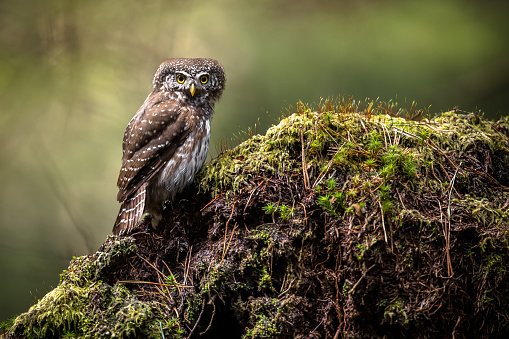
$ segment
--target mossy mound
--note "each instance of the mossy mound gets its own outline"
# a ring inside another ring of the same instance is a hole
[[[263,135],[257,135],[216,158],[200,173],[195,187],[166,209],[163,229],[145,229],[127,238],[109,237],[101,249],[93,255],[73,259],[57,287],[16,319],[7,336],[38,337],[66,336],[79,337],[244,337],[249,338],[294,337],[336,338],[341,337],[480,337],[509,335],[509,188],[509,118],[493,122],[471,113],[447,112],[433,119],[407,119],[397,116],[421,113],[414,108],[406,112],[391,103],[342,99],[337,102],[325,101],[313,108],[298,103],[296,111]]]

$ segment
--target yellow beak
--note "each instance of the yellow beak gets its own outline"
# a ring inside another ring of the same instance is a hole
[[[194,83],[193,84],[192,82],[189,90],[192,97],[194,97],[196,90]]]

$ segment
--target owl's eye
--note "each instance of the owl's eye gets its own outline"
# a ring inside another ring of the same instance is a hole
[[[202,74],[199,78],[200,83],[203,84],[207,84],[209,81],[209,76],[205,74],[203,76]]]
[[[186,78],[186,76],[180,73],[179,73],[177,74],[176,75],[176,79],[179,84],[183,84],[185,82]]]

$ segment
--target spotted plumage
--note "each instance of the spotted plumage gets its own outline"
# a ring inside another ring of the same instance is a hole
[[[129,123],[124,134],[122,165],[117,183],[119,190],[117,199],[122,204],[113,229],[114,234],[127,234],[137,227],[144,214],[148,213],[152,219],[152,225],[156,226],[161,221],[163,204],[167,200],[171,200],[193,181],[194,177],[202,166],[207,156],[210,133],[210,122],[213,111],[214,104],[220,97],[224,88],[225,78],[222,66],[216,60],[196,58],[198,59],[170,59],[162,63],[155,73],[152,91]]]

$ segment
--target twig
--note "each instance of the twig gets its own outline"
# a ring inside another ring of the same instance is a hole
[[[334,339],[338,339],[340,337],[341,331],[341,327],[340,329],[339,325],[333,338]]]
[[[204,211],[207,207],[208,207],[214,202],[222,196],[222,194],[218,194],[220,195],[217,195],[209,202],[202,208],[201,207],[200,212]]]
[[[305,155],[305,153],[304,138],[302,130],[300,134],[301,142],[301,147],[302,167],[303,175],[304,187],[305,189],[309,189],[310,185],[309,180],[309,175],[307,171],[307,165]]]
[[[243,214],[245,214],[247,209],[248,208],[252,198],[254,194],[265,182],[263,181],[261,181],[252,191],[249,196],[247,201],[243,210]]]
[[[199,323],[204,312],[205,308],[205,299],[204,297],[202,304],[202,308],[199,315],[197,320],[196,321],[187,338],[191,338]]]
[[[386,230],[385,226],[384,215],[383,209],[380,201],[378,201],[381,213],[381,218],[382,224],[384,235],[384,239],[386,243],[387,245],[388,243],[388,239]]]
[[[232,207],[232,209],[229,217],[225,225],[224,237],[223,244],[223,252],[222,259],[224,259],[227,247],[227,241],[228,226],[233,217],[233,216],[235,209],[235,204],[233,204]],[[234,227],[235,229],[235,226]]]
[[[183,282],[184,286],[187,282],[187,278],[190,276],[191,278],[189,279],[191,284],[192,284],[192,277],[189,273],[191,264],[192,248],[192,245],[191,245],[188,250],[184,264],[184,278]]]
[[[212,302],[213,310],[209,323],[207,327],[204,331],[200,332],[200,336],[202,336],[207,332],[209,331],[212,326],[213,321],[215,316],[216,309],[215,302],[215,296],[213,296],[209,303]]]
[[[376,265],[374,264],[368,268],[362,275],[359,279],[352,287],[348,292],[349,295],[353,293],[357,287],[366,276],[369,271],[373,269]]]
[[[453,329],[453,331],[451,335],[451,338],[455,339],[457,337],[455,336],[456,330],[457,328],[460,323],[461,319],[461,315],[460,317],[459,315],[455,325]]]
[[[448,276],[451,277],[454,275],[450,254],[450,243],[451,221],[451,200],[452,192],[457,174],[463,162],[460,162],[455,172],[451,182],[448,194],[447,218],[447,224],[445,229],[444,227],[444,233],[446,246],[445,251],[446,249],[446,260],[447,262]]]
[[[222,257],[220,262],[221,264],[224,260],[229,249],[234,235],[236,231],[237,225],[236,223],[235,223],[229,238],[228,242],[226,246],[223,250],[223,251]]]
[[[327,165],[324,171],[322,171],[322,172],[315,181],[313,185],[312,184],[312,188],[315,188],[323,179],[330,169],[334,161],[334,156],[332,156]],[[338,148],[338,150],[335,154],[339,153],[340,148]]]
[[[118,283],[124,283],[137,284],[141,284],[154,285],[164,287],[174,287],[177,285],[181,288],[194,288],[194,286],[188,285],[184,285],[176,283],[175,284],[171,284],[156,282],[147,281],[133,280],[119,280]]]
[[[162,339],[165,339],[164,331],[163,330],[161,321],[159,321],[160,332],[161,334]]]

